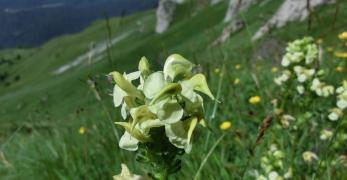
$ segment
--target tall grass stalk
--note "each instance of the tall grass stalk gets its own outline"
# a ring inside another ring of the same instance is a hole
[[[212,112],[210,118],[208,119],[208,123],[212,123],[210,122],[215,119],[218,106],[219,102],[220,103],[219,101],[221,94],[222,87],[224,75],[225,73],[225,66],[223,65],[221,72],[221,74],[219,79],[217,92],[215,102],[214,100],[214,104]],[[208,132],[205,143],[205,149],[207,149],[210,137],[210,133],[212,132]]]
[[[199,168],[194,177],[194,180],[198,180],[198,178],[202,170],[208,159],[211,155],[215,149],[222,140],[225,137],[226,133],[223,133],[217,140],[211,148],[207,154],[204,158],[199,167]]]

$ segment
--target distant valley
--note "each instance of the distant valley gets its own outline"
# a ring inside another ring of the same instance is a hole
[[[74,33],[82,30],[95,20],[104,18],[106,14],[109,16],[123,16],[138,11],[153,8],[157,5],[157,0],[0,0],[0,49],[19,47],[31,47],[40,45],[50,39],[63,34]]]

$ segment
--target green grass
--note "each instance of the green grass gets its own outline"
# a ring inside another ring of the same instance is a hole
[[[120,171],[120,163],[125,162],[131,169],[139,174],[145,174],[143,167],[135,162],[133,153],[119,149],[117,139],[123,130],[112,123],[119,120],[119,111],[113,107],[111,95],[112,84],[107,81],[105,75],[114,70],[130,72],[136,69],[138,60],[145,55],[158,70],[170,53],[179,53],[197,64],[201,64],[203,70],[208,76],[210,86],[215,95],[220,88],[220,104],[215,105],[212,101],[205,103],[206,117],[211,122],[212,132],[200,128],[191,154],[183,156],[182,170],[172,177],[175,179],[192,179],[206,155],[215,142],[223,133],[227,133],[208,159],[200,174],[201,179],[240,179],[245,168],[259,169],[260,157],[269,150],[269,145],[275,142],[283,148],[287,154],[285,166],[293,166],[295,179],[305,179],[310,175],[297,168],[306,167],[300,159],[305,143],[318,138],[308,137],[301,140],[302,147],[289,146],[286,140],[291,132],[278,129],[278,122],[267,131],[262,144],[257,147],[254,156],[250,155],[249,150],[254,144],[260,123],[272,109],[271,100],[278,96],[276,87],[272,81],[274,75],[270,71],[271,67],[276,65],[273,59],[255,60],[254,51],[259,48],[264,40],[254,43],[250,42],[251,35],[273,14],[282,1],[273,0],[265,6],[253,7],[240,17],[246,21],[247,27],[234,35],[220,47],[210,47],[210,45],[221,32],[224,26],[222,21],[228,3],[222,3],[212,7],[201,5],[197,8],[195,3],[188,3],[178,8],[178,14],[169,30],[161,35],[154,34],[155,10],[138,13],[122,19],[112,18],[110,22],[113,38],[138,28],[135,21],[143,21],[144,31],[134,33],[110,48],[112,58],[111,63],[104,57],[100,62],[91,65],[85,64],[74,68],[60,75],[53,75],[52,71],[88,51],[90,42],[99,42],[107,39],[106,21],[101,20],[94,22],[89,28],[77,34],[66,35],[49,41],[41,47],[30,49],[11,49],[0,52],[0,57],[15,59],[20,55],[20,59],[12,66],[0,65],[0,72],[8,72],[12,78],[16,75],[20,75],[20,80],[8,86],[0,84],[0,153],[0,178],[9,179],[109,179]],[[335,11],[335,6],[327,6],[318,9],[314,15],[311,29],[307,31],[307,22],[294,22],[272,33],[271,37],[283,43],[308,35],[324,39],[324,46],[334,46],[338,43],[336,35],[345,30],[347,14],[343,9],[347,8],[346,3],[340,3],[340,9],[335,26],[332,28],[332,21]],[[95,81],[102,100],[98,102],[87,82],[90,77]],[[223,120],[231,120],[233,124],[232,131],[222,132],[218,127]],[[325,170],[319,178],[346,178],[346,173],[332,174]],[[262,97],[261,105],[251,106],[248,102],[248,97],[258,95]],[[225,73],[221,84],[219,74],[214,73],[214,69],[225,67]],[[81,126],[86,127],[86,133],[82,136],[78,132]],[[335,83],[347,75],[334,76]],[[231,84],[236,77],[242,82],[238,85]],[[242,68],[238,70],[234,68],[235,64],[241,64]],[[334,68],[336,63],[329,63],[327,67]],[[216,107],[216,117],[210,117]],[[253,73],[257,79],[260,85],[256,85]],[[327,53],[324,57],[331,58]]]

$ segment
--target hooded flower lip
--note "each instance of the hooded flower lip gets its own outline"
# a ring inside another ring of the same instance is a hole
[[[164,65],[164,69],[163,70],[165,79],[172,82],[177,78],[180,77],[183,79],[185,78],[189,78],[191,76],[191,72],[193,68],[195,65],[180,55],[178,54],[173,54],[168,57]]]
[[[156,72],[152,74],[148,76],[149,77],[145,80],[143,88],[143,91],[147,99],[153,99],[168,83],[165,81],[163,72]]]
[[[116,83],[115,87],[114,85],[113,95],[113,99],[115,107],[117,107],[121,105],[123,101],[124,97],[129,96],[133,96],[138,98],[143,99],[143,95],[141,93],[135,86],[131,84],[132,81],[138,79],[140,76],[140,72],[138,71],[128,74],[124,73],[122,76],[119,72],[115,71],[111,73],[110,73]]]
[[[200,124],[207,128],[207,125],[203,118],[204,113],[203,108],[203,99],[200,94],[204,94],[212,99],[215,99],[208,86],[206,78],[203,74],[193,74],[192,71],[194,65],[179,54],[173,54],[168,57],[165,63],[163,71],[151,72],[148,60],[144,57],[141,58],[138,68],[140,70],[133,73],[121,75],[119,72],[115,71],[111,73],[116,84],[114,88],[114,103],[116,107],[122,105],[121,114],[124,120],[128,119],[128,122],[116,122],[117,125],[123,126],[126,130],[118,145],[122,148],[131,151],[137,151],[139,143],[145,143],[154,141],[150,134],[151,128],[163,128],[168,139],[171,143],[178,148],[185,149],[186,152],[190,152],[192,145],[192,138],[195,127]],[[140,85],[136,88],[131,82],[140,78]]]
[[[133,73],[128,74],[130,75],[124,75],[124,76],[119,73],[120,72],[115,71],[111,73],[113,77],[114,80],[121,90],[123,90],[127,95],[128,96],[133,96],[140,99],[144,99],[144,97],[142,93],[132,84],[131,83],[131,82],[135,76]],[[136,74],[138,74],[137,72]]]

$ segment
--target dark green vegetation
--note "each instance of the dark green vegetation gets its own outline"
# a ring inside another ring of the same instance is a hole
[[[143,167],[137,166],[132,153],[119,149],[117,140],[124,130],[116,126],[112,123],[119,120],[119,112],[113,107],[111,95],[112,85],[104,76],[115,69],[130,72],[134,71],[141,56],[146,56],[157,67],[161,66],[169,54],[179,53],[200,66],[208,77],[211,89],[222,103],[218,104],[211,102],[206,103],[206,117],[210,122],[213,132],[208,132],[204,129],[199,130],[197,140],[190,155],[183,155],[182,170],[173,177],[179,179],[192,179],[206,155],[213,145],[223,132],[218,127],[223,120],[231,120],[233,124],[232,128],[213,152],[200,174],[201,179],[225,179],[240,178],[246,169],[259,169],[260,157],[274,140],[284,142],[287,136],[269,127],[261,144],[255,152],[251,152],[261,122],[272,109],[271,101],[275,86],[272,81],[273,75],[270,68],[278,64],[278,57],[259,60],[255,54],[267,39],[254,43],[250,42],[251,37],[267,18],[274,13],[281,1],[273,0],[263,6],[253,7],[240,17],[246,21],[247,27],[233,36],[225,43],[218,47],[209,47],[225,26],[222,22],[227,4],[224,3],[211,7],[189,3],[179,7],[174,24],[166,33],[159,35],[154,34],[155,11],[139,13],[122,19],[111,19],[110,23],[113,39],[130,31],[128,36],[112,46],[109,51],[105,51],[102,60],[88,65],[87,61],[59,75],[51,74],[56,69],[88,51],[91,42],[101,42],[108,38],[108,31],[105,21],[97,21],[80,34],[68,35],[55,39],[36,49],[16,49],[0,52],[0,59],[10,60],[14,65],[5,64],[0,65],[0,75],[6,72],[8,74],[4,81],[0,82],[0,143],[0,179],[109,179],[120,171],[120,163],[125,162],[136,174],[143,174]],[[347,3],[340,3],[340,9],[336,17],[336,5],[318,8],[312,17],[311,27],[308,31],[307,21],[291,23],[284,28],[274,31],[270,37],[283,44],[306,35],[324,39],[324,46],[335,46],[337,41],[336,35],[346,29]],[[302,153],[298,151],[296,161],[287,161],[292,163],[295,177],[300,180],[305,177],[306,170],[296,168]],[[248,98],[255,95],[262,96],[262,102],[256,106],[248,104]],[[224,76],[214,73],[215,68],[224,69]],[[323,171],[319,178],[325,179],[332,174]],[[237,86],[232,83],[235,78],[239,78],[241,82]],[[87,130],[83,135],[79,134],[80,126]],[[138,20],[144,27],[140,33]],[[235,64],[241,64],[241,69],[235,69]],[[90,82],[95,82],[96,88],[90,87]],[[100,102],[96,97],[96,92],[101,96]],[[289,147],[288,152],[297,152]],[[251,153],[256,153],[250,161]]]

